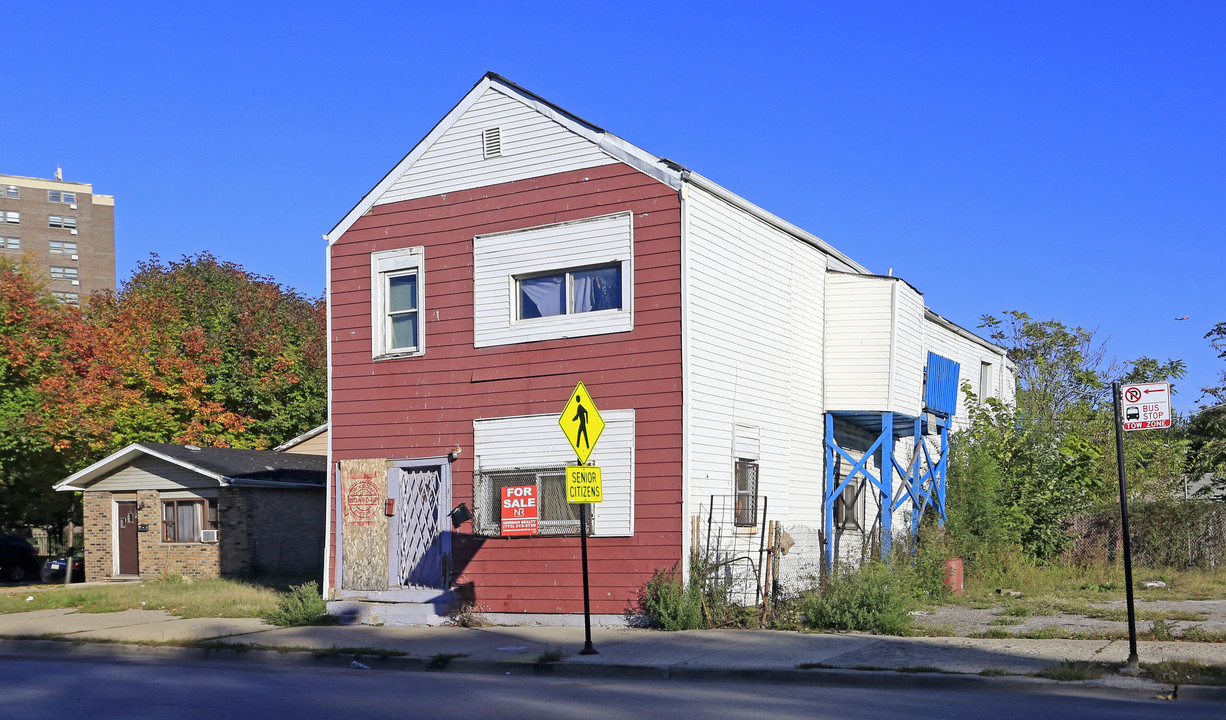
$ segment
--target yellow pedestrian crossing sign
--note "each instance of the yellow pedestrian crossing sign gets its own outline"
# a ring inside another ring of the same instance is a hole
[[[579,382],[575,389],[570,395],[567,405],[559,417],[559,425],[575,452],[580,464],[586,464],[591,452],[604,428],[605,424],[583,383]]]

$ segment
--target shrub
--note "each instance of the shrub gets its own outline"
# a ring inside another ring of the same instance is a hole
[[[313,581],[292,587],[289,592],[278,599],[276,608],[268,611],[263,615],[264,619],[275,625],[283,627],[316,624],[326,613],[326,603],[322,597],[317,583]]]
[[[640,591],[639,609],[653,625],[668,630],[684,630],[701,628],[707,626],[703,616],[702,607],[701,586],[694,581],[686,588],[675,569],[671,571],[657,570]]]
[[[833,571],[818,591],[801,600],[801,611],[811,628],[841,631],[863,631],[895,635],[907,635],[912,631],[913,621],[908,612],[918,606],[915,571],[905,564],[887,565],[872,561],[855,570],[841,567]]]

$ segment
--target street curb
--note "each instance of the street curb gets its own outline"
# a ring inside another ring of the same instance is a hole
[[[282,652],[267,648],[251,649],[236,643],[233,647],[203,648],[56,640],[0,639],[0,658],[39,658],[56,657],[62,660],[109,660],[138,663],[142,662],[193,661],[262,664],[273,666],[317,666],[347,668],[359,663],[358,669],[592,679],[615,679],[696,682],[753,682],[859,688],[1033,693],[1037,694],[1149,699],[1170,691],[1170,686],[1155,684],[1147,688],[1122,688],[1090,683],[1070,683],[1026,676],[988,676],[954,673],[908,673],[886,670],[709,667],[676,665],[666,666],[570,662],[468,660],[464,657],[426,657],[370,655],[301,650]],[[1202,702],[1226,702],[1226,687],[1180,686],[1178,700]]]

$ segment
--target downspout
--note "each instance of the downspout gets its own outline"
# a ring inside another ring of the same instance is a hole
[[[688,259],[690,224],[688,195],[689,187],[686,181],[687,172],[682,174],[682,181],[678,190],[680,209],[680,269],[682,360],[682,446],[681,509],[682,531],[681,545],[683,578],[690,578],[691,545],[697,540],[691,534],[692,491],[690,474],[692,466],[691,449],[691,385],[692,341],[690,324]]]
[[[326,453],[327,463],[325,501],[322,595],[325,601],[329,599],[331,591],[331,566],[329,560],[331,546],[335,538],[329,531],[333,515],[332,493],[337,486],[332,469],[333,450],[332,403],[333,359],[331,284],[331,254],[332,244],[326,234],[323,239],[328,242],[325,251],[325,297],[326,357],[326,412],[327,432]]]

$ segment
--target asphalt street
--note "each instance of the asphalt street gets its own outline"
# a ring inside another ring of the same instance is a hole
[[[119,661],[25,659],[0,661],[0,714],[11,720],[80,717],[96,720],[137,720],[171,718],[179,720],[349,718],[401,720],[466,717],[516,720],[676,718],[680,720],[870,718],[877,720],[928,718],[1106,718],[1125,720],[1132,718],[1222,718],[1221,704],[1004,691],[916,690],[912,689],[816,687],[751,682],[735,683],[611,679],[558,679],[521,676],[382,672],[350,668],[289,667],[228,663],[162,663]]]

